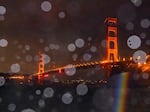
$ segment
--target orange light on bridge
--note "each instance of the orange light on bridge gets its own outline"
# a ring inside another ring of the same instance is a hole
[[[11,79],[18,79],[23,80],[24,78],[24,76],[12,76],[8,78]]]
[[[133,59],[133,57],[130,57],[130,61],[134,60]]]
[[[58,71],[60,75],[62,72],[62,70],[60,69]]]
[[[43,76],[44,78],[48,78],[49,76],[49,74],[44,74]]]
[[[125,57],[124,59],[123,57],[123,61],[126,61]]]

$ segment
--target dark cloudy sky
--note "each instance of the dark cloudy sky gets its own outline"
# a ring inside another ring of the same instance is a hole
[[[39,51],[45,53],[47,62],[46,69],[50,67],[64,65],[72,63],[79,63],[85,61],[90,61],[103,59],[105,55],[105,48],[103,45],[103,41],[106,37],[106,26],[104,23],[105,18],[109,16],[112,17],[118,17],[118,21],[119,35],[118,39],[119,41],[119,53],[120,57],[125,57],[132,56],[137,49],[133,50],[128,47],[126,42],[130,35],[136,35],[140,37],[142,41],[141,47],[139,48],[147,53],[149,52],[150,44],[150,26],[149,28],[150,14],[149,15],[150,7],[150,0],[139,0],[135,3],[132,3],[137,0],[50,0],[46,1],[50,4],[42,5],[45,0],[0,0],[0,5],[2,8],[0,8],[0,39],[4,39],[8,41],[8,45],[4,47],[0,47],[0,72],[11,72],[17,68],[19,64],[19,72],[28,73],[35,73],[37,70],[37,63],[36,58]],[[68,50],[68,45],[75,44],[76,39],[84,39],[84,46],[81,48],[76,47],[73,51]],[[145,20],[149,20],[149,21],[141,22]],[[3,8],[5,6],[5,11]],[[44,7],[44,9],[41,8]]]

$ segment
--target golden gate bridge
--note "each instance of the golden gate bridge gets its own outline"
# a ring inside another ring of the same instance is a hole
[[[115,67],[116,68],[124,68],[124,72],[125,71],[129,69],[139,69],[143,72],[148,71],[150,71],[150,63],[146,63],[146,62],[142,64],[140,63],[136,63],[134,62],[132,57],[126,58],[119,58],[118,49],[118,33],[117,22],[117,18],[112,18],[108,17],[107,19],[106,17],[105,24],[107,25],[107,29],[106,40],[107,40],[106,45],[106,56],[105,60],[97,61],[88,62],[73,64],[70,65],[72,66],[64,66],[51,69],[47,70],[45,70],[44,65],[43,53],[41,51],[39,54],[38,71],[37,73],[32,74],[27,77],[27,79],[31,80],[35,77],[37,77],[37,81],[38,83],[42,83],[43,80],[46,75],[46,77],[52,74],[53,72],[58,73],[62,73],[67,68],[73,68],[71,67],[78,69],[78,68],[82,68],[89,69],[87,68],[93,66],[97,66],[97,65],[103,69],[106,70],[106,76],[109,77],[110,77],[110,73],[111,69]],[[25,80],[26,75],[15,74],[11,76],[8,77],[11,79],[16,79]],[[147,58],[149,58],[150,57],[148,54]]]
[[[107,30],[106,41],[107,39],[106,46],[106,53],[107,51],[106,59],[102,61],[85,62],[83,63],[73,64],[70,66],[64,66],[52,69],[46,70],[44,69],[44,65],[43,54],[41,53],[39,53],[38,73],[33,74],[32,76],[37,76],[38,78],[38,80],[39,84],[42,80],[45,73],[47,77],[49,75],[53,72],[63,73],[66,68],[70,68],[73,67],[77,69],[78,68],[84,68],[88,69],[88,67],[98,65],[102,68],[106,70],[108,72],[106,73],[107,77],[109,77],[111,69],[114,67],[118,67],[120,66],[128,68],[140,68],[144,70],[145,71],[150,69],[149,65],[145,65],[147,64],[145,62],[144,65],[140,66],[142,65],[140,63],[136,63],[134,62],[132,57],[120,59],[118,53],[118,33],[117,22],[117,18],[112,18],[108,17],[107,19],[106,17],[105,23],[107,26]]]

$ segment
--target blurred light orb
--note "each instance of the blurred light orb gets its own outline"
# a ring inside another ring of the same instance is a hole
[[[142,19],[140,23],[141,27],[145,29],[150,27],[150,20],[148,19]]]
[[[34,61],[37,62],[39,61],[39,56],[37,55],[34,56]]]
[[[25,50],[29,51],[30,50],[30,46],[28,45],[26,45],[24,46]]]
[[[130,31],[134,29],[134,24],[131,22],[130,22],[126,24],[126,29]]]
[[[20,112],[36,112],[36,111],[30,108],[26,108],[28,109],[24,109]]]
[[[6,58],[4,57],[0,57],[0,61],[3,62],[4,62]]]
[[[75,66],[70,64],[70,65],[65,66],[65,70],[64,68],[65,73],[67,76],[71,76],[75,75],[76,71],[76,70]]]
[[[83,60],[86,61],[90,61],[92,57],[90,54],[86,53],[83,55]]]
[[[146,42],[146,45],[150,46],[150,40],[146,40],[145,44]]]
[[[145,52],[141,50],[136,51],[133,55],[133,61],[136,63],[144,64],[145,63],[147,59],[146,56],[147,56]]]
[[[76,61],[78,57],[78,55],[76,54],[74,54],[72,55],[73,61]]]
[[[41,108],[45,107],[46,104],[44,100],[42,99],[41,98],[38,102],[39,107]]]
[[[76,50],[76,46],[72,43],[67,46],[69,47],[67,47],[69,52],[74,52]]]
[[[88,89],[87,85],[83,84],[79,84],[76,89],[77,94],[83,96],[81,95],[86,95],[88,93]]]
[[[79,48],[82,48],[83,47],[85,43],[83,39],[80,38],[75,41],[75,45]]]
[[[132,3],[137,7],[141,6],[142,4],[142,0],[131,0]]]
[[[44,39],[40,38],[39,41],[40,43],[44,43]]]
[[[11,72],[16,73],[18,73],[19,72],[21,67],[20,66],[17,62],[16,64],[12,64],[10,68],[11,70]]]
[[[0,47],[7,47],[8,43],[9,42],[5,39],[1,39],[0,42]]]
[[[43,96],[46,98],[52,98],[54,95],[54,90],[52,88],[48,87],[46,88],[45,88],[43,92]]]
[[[26,57],[26,61],[29,62],[31,62],[33,58],[31,55],[27,55]]]
[[[35,91],[36,95],[40,95],[41,94],[41,90],[37,90]]]
[[[6,14],[6,8],[4,6],[0,6],[0,15],[2,15]]]
[[[142,76],[143,79],[148,79],[149,78],[149,74],[147,73],[143,73]]]
[[[91,39],[93,38],[89,36],[87,39],[89,41],[93,40]]]
[[[49,44],[49,48],[52,50],[56,49],[55,48],[55,44]]]
[[[45,12],[49,12],[52,8],[52,4],[48,1],[43,1],[41,4],[41,9]]]
[[[62,102],[65,104],[71,104],[73,100],[73,97],[71,93],[68,92],[62,95]]]
[[[8,110],[12,112],[15,111],[16,107],[16,105],[12,103],[8,105]]]
[[[0,76],[0,87],[4,85],[5,83],[6,82],[4,77]]]
[[[129,37],[127,41],[127,46],[128,44],[129,48],[134,49],[138,49],[141,45],[141,41],[140,37],[137,36],[137,35],[133,35]]]
[[[144,32],[140,34],[140,37],[143,39],[145,39],[147,35],[146,36],[146,32],[145,34]]]
[[[126,24],[126,23],[130,23],[129,22],[134,20],[135,19],[137,14],[136,13],[136,8],[130,4],[122,4],[124,5],[120,5],[120,7],[118,9],[117,16],[119,21],[120,21]]]
[[[67,6],[67,12],[71,17],[75,17],[79,15],[80,13],[80,3],[77,1],[70,1]]]
[[[60,19],[64,19],[66,15],[65,12],[61,11],[63,12],[59,12],[58,15],[58,16]]]
[[[44,64],[48,64],[51,60],[51,58],[46,54],[44,54],[43,57]]]
[[[91,46],[90,51],[94,53],[95,51],[96,53],[97,49],[95,46]]]
[[[49,51],[49,47],[45,46],[47,47],[44,47],[44,51],[47,52]]]

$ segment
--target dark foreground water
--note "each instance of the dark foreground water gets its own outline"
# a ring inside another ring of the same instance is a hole
[[[133,82],[131,79],[130,84],[127,88],[123,87],[123,86],[119,88],[118,85],[120,83],[116,83],[116,75],[114,81],[114,77],[107,82],[109,83],[93,84],[83,84],[85,83],[79,84],[65,84],[59,83],[55,84],[39,85],[33,85],[11,84],[5,84],[4,86],[0,87],[0,112],[150,112],[150,86],[148,85],[141,86],[138,82]],[[124,91],[125,95],[121,97],[117,96],[120,88]],[[124,102],[121,110],[117,109],[121,105],[121,101],[124,97]],[[117,101],[119,102],[117,105]]]

